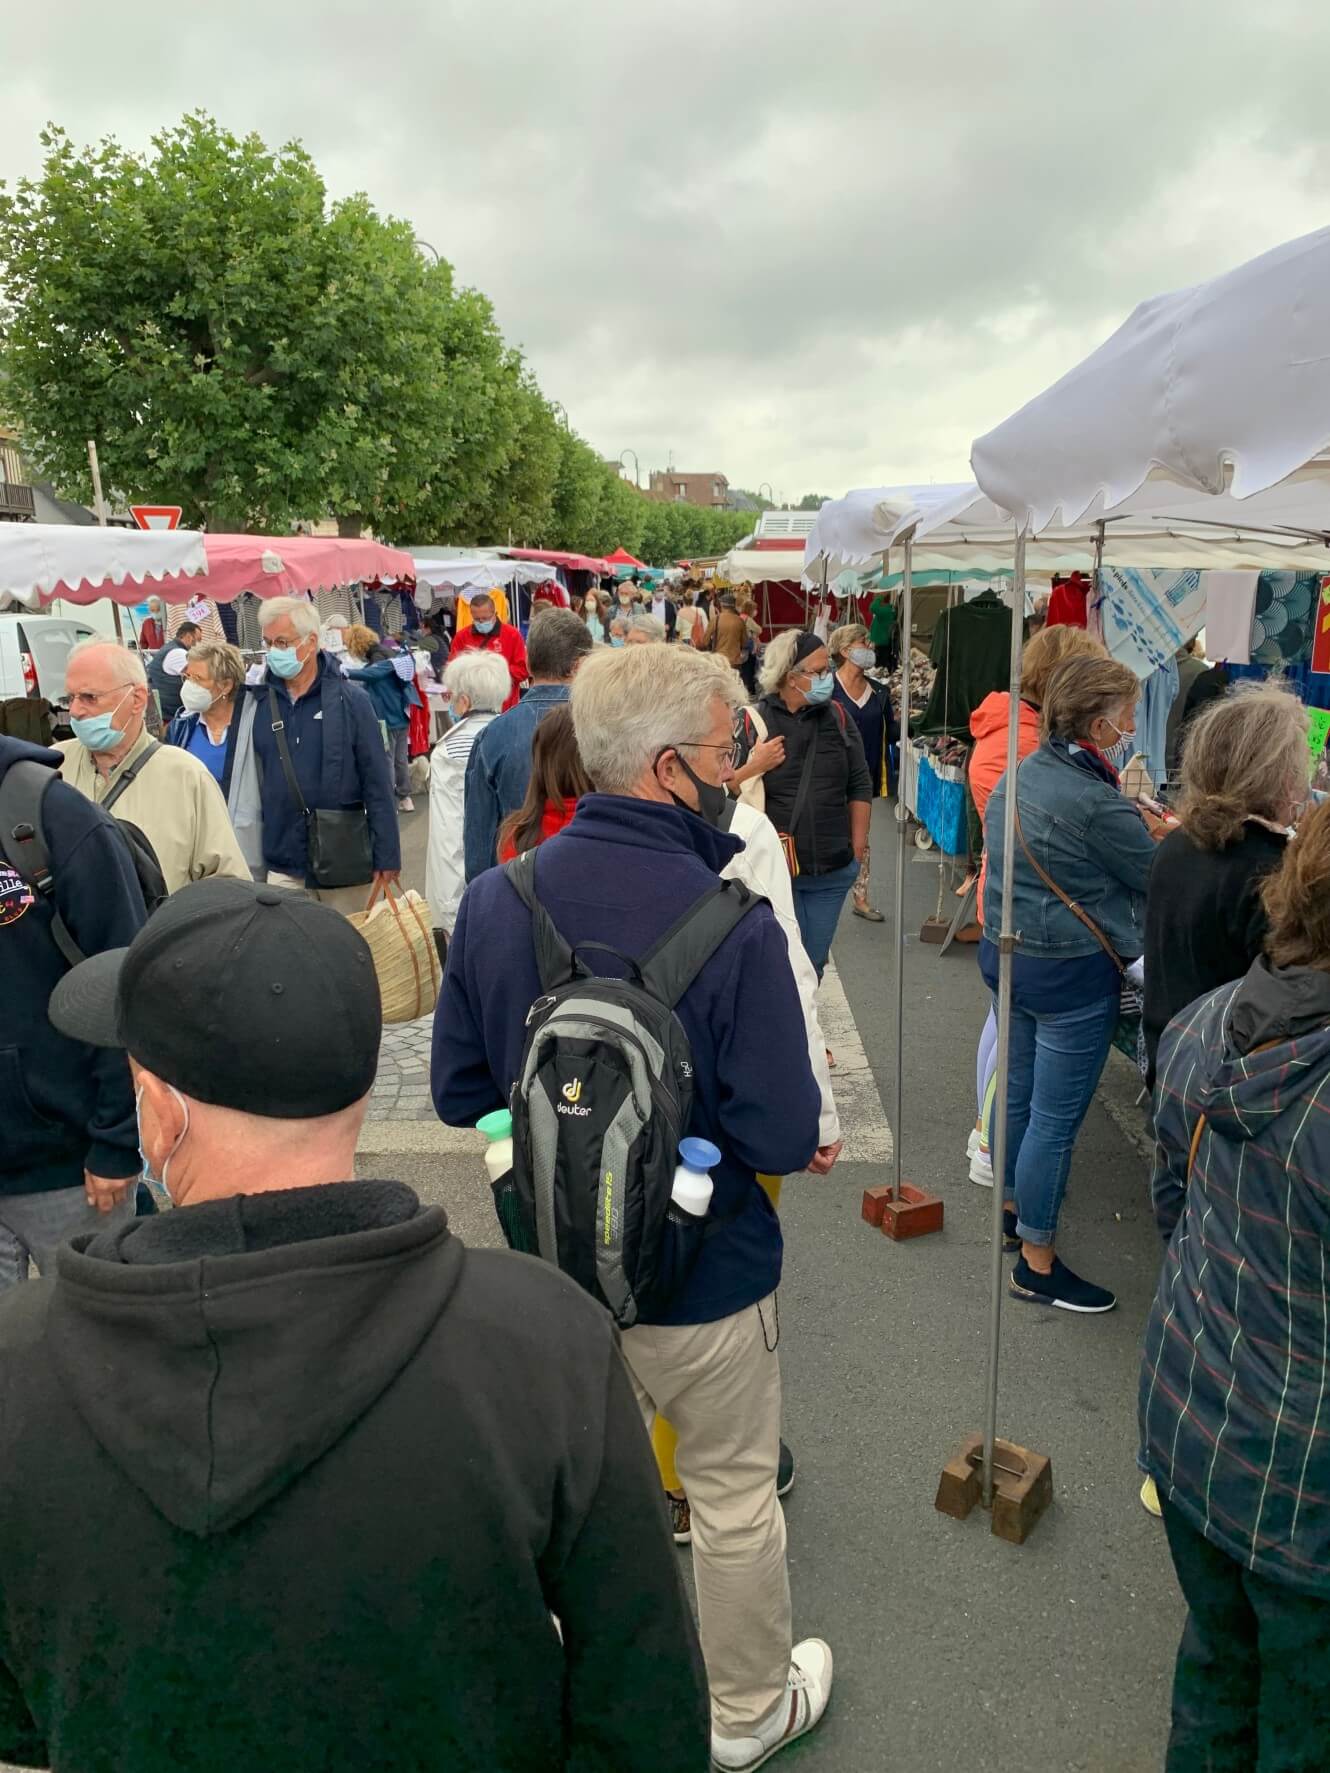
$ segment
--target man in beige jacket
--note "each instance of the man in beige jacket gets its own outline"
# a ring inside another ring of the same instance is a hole
[[[232,827],[223,796],[206,766],[184,750],[157,743],[144,729],[148,691],[144,663],[137,653],[111,641],[89,640],[74,648],[69,655],[66,682],[74,739],[55,747],[64,753],[63,780],[97,804],[139,828],[153,845],[170,893],[191,882],[216,875],[252,879]]]

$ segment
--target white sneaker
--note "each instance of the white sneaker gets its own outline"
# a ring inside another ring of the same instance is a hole
[[[415,808],[413,799],[409,795],[398,802],[398,811],[401,813],[409,813],[414,812]]]
[[[969,1173],[972,1182],[982,1187],[992,1188],[994,1184],[994,1175],[990,1152],[978,1147],[971,1157]]]
[[[977,1126],[970,1131],[967,1146],[967,1159],[973,1159],[980,1148],[982,1143],[982,1132]]]
[[[758,1724],[751,1735],[740,1738],[726,1738],[712,1731],[711,1750],[713,1766],[729,1773],[751,1773],[786,1745],[811,1730],[821,1720],[829,1701],[833,1675],[832,1649],[822,1639],[810,1638],[794,1646],[786,1693],[766,1719]]]

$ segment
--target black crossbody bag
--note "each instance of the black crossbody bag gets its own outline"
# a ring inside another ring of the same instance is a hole
[[[369,884],[373,874],[371,842],[367,812],[363,806],[346,809],[308,808],[296,777],[274,690],[268,689],[268,706],[271,728],[291,794],[303,814],[307,833],[308,871],[318,887],[328,889]]]

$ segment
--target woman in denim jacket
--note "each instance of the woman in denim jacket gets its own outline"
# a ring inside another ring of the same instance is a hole
[[[1075,1275],[1055,1254],[1057,1220],[1076,1137],[1101,1075],[1119,1015],[1120,973],[1112,954],[1129,963],[1143,952],[1145,893],[1156,842],[1144,816],[1120,794],[1116,766],[1130,750],[1139,685],[1132,670],[1110,659],[1072,659],[1055,670],[1044,693],[1041,746],[1018,766],[1017,811],[1023,840],[1015,843],[1013,926],[1019,942],[1014,956],[1004,1220],[1008,1250],[1020,1250],[1010,1286],[1014,1297],[1084,1313],[1107,1312],[1117,1303],[1114,1294]],[[1004,776],[990,797],[985,816],[988,868],[980,962],[985,981],[996,991],[1004,866],[1003,825],[1008,779]],[[1040,869],[1103,935],[1104,943],[1041,877]]]

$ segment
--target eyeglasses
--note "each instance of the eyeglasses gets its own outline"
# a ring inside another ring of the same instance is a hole
[[[68,706],[72,711],[76,705],[94,709],[107,702],[119,692],[135,686],[127,683],[121,683],[99,692],[75,692],[68,695]]]
[[[665,749],[681,750],[686,749],[711,749],[726,753],[732,765],[737,769],[743,761],[743,746],[741,741],[737,738],[728,744],[720,744],[690,741],[674,743]]]

